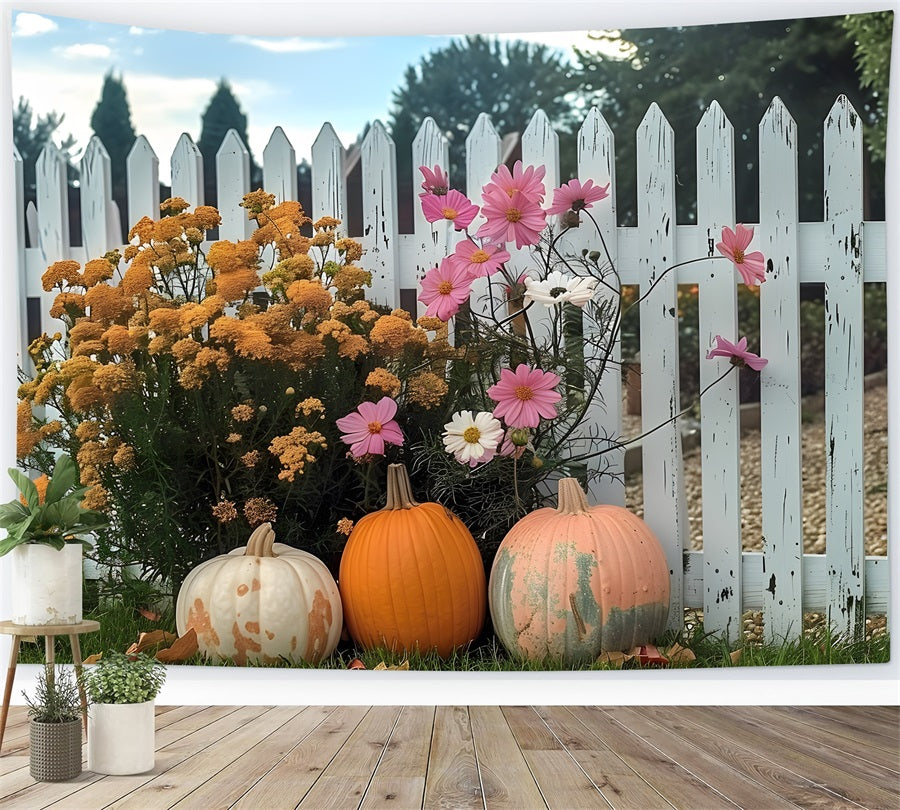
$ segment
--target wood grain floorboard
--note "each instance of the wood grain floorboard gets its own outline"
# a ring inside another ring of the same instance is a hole
[[[158,708],[156,720],[156,766],[147,774],[116,777],[85,772],[67,783],[36,783],[29,775],[26,709],[13,706],[9,726],[10,752],[0,759],[0,807],[17,810],[121,808],[199,810],[242,808],[364,808],[368,810],[443,808],[597,810],[711,810],[719,808],[754,810],[896,810],[900,805],[900,709],[893,707],[584,707],[550,706],[290,707],[180,706]]]

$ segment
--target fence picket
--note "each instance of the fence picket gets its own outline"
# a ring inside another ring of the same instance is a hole
[[[741,635],[741,552],[740,442],[738,375],[727,358],[705,359],[706,351],[715,344],[714,335],[720,335],[732,342],[738,340],[736,274],[728,260],[707,262],[711,272],[699,285],[699,307],[700,385],[701,391],[728,371],[728,375],[705,394],[701,403],[701,422],[704,573],[716,574],[704,577],[704,630],[721,633],[730,642]],[[733,128],[718,102],[714,101],[702,118],[697,130],[697,256],[716,256],[715,245],[725,224],[734,229],[735,209]]]
[[[69,211],[67,185],[67,163],[54,143],[48,143],[38,156],[36,167],[36,196],[38,211],[38,246],[44,268],[55,261],[71,258],[69,223]],[[50,334],[64,330],[64,325],[60,320],[50,317],[49,313],[57,293],[40,290],[41,310],[41,330]]]
[[[311,148],[312,204],[311,216],[314,221],[324,216],[331,216],[345,222],[347,208],[343,166],[346,152],[331,124],[326,122],[322,127]]]
[[[770,265],[765,283],[760,287],[760,321],[761,355],[769,360],[761,376],[761,459],[763,556],[762,573],[768,580],[763,607],[765,639],[772,643],[799,638],[802,632],[803,556],[801,444],[798,213],[797,125],[780,99],[776,96],[759,125],[760,179],[760,213],[759,244]]]
[[[466,140],[466,186],[468,198],[479,207],[482,205],[481,190],[490,180],[492,174],[500,164],[501,154],[501,140],[487,113],[480,113]],[[498,275],[491,279],[483,278],[476,279],[473,283],[470,298],[470,306],[474,311],[487,314],[497,310],[499,318],[504,316],[506,307],[503,281]],[[480,212],[470,227],[470,232],[474,233],[486,220]]]
[[[862,216],[863,212],[862,123],[846,96],[841,95],[826,118],[824,134],[825,174],[824,197],[824,218],[832,227],[831,247],[824,270],[825,284],[825,383],[827,460],[826,467],[826,556],[828,568],[832,571],[832,589],[828,617],[831,627],[839,634],[861,638],[864,629],[863,432],[863,355]]]
[[[248,238],[255,224],[248,219],[246,210],[239,206],[243,196],[249,191],[250,173],[249,152],[235,129],[229,129],[223,139],[216,156],[217,190],[218,209],[222,219],[219,229],[220,239],[241,240]]]
[[[141,135],[136,140],[126,159],[128,214],[128,228],[132,226],[145,216],[156,220],[160,215],[159,159],[146,137]]]
[[[29,373],[33,372],[33,366],[27,354],[27,348],[29,344],[28,333],[27,306],[28,287],[25,266],[25,220],[20,216],[16,216],[17,243],[16,260],[16,276],[18,288],[18,315],[19,321],[17,333],[17,344],[18,366]],[[14,180],[15,184],[14,193],[14,210],[19,212],[22,208],[24,197],[24,165],[18,150],[13,145]]]
[[[643,295],[656,285],[640,305],[642,384],[642,422],[644,430],[664,426],[645,437],[642,443],[644,508],[645,519],[665,549],[671,577],[669,627],[676,630],[683,625],[682,581],[683,553],[688,531],[686,503],[682,466],[682,445],[679,425],[670,421],[679,411],[679,365],[676,273],[670,272],[659,281],[663,270],[675,263],[675,200],[674,133],[659,107],[653,102],[638,129],[637,136],[638,237],[642,248],[639,263],[640,290]]]
[[[439,265],[442,259],[451,252],[457,241],[457,236],[451,224],[441,219],[431,224],[425,219],[419,198],[422,177],[419,167],[425,166],[432,170],[436,164],[449,174],[449,143],[432,117],[425,117],[412,143],[413,180],[412,184],[415,244],[414,262],[402,263],[400,286],[407,289],[418,289],[418,284],[426,272]],[[417,314],[422,316],[426,307],[417,300]]]
[[[371,298],[375,301],[393,306],[399,306],[399,280],[397,256],[398,238],[396,183],[396,163],[395,146],[382,123],[376,119],[365,138],[361,147],[363,203],[363,245],[367,252],[368,268],[372,274]]]
[[[204,204],[204,181],[202,153],[187,133],[182,133],[171,156],[171,174],[172,184],[171,189],[173,197],[180,197],[189,203],[192,208]]]
[[[599,186],[610,184],[609,197],[592,207],[591,213],[598,225],[609,256],[597,237],[593,226],[585,220],[572,237],[577,256],[582,248],[601,252],[599,263],[602,268],[609,259],[615,268],[617,259],[615,177],[615,139],[610,127],[597,108],[592,108],[579,131],[577,141],[578,177],[584,182],[589,179]],[[597,398],[590,404],[585,429],[598,437],[618,438],[621,428],[622,386],[620,341],[618,338],[612,348],[611,362],[602,375]],[[589,485],[592,502],[625,506],[624,473],[624,447],[610,450],[589,465],[593,469],[605,470],[609,474],[590,480]],[[620,284],[610,272],[603,279],[610,286],[598,285],[595,299],[598,304],[618,310]],[[609,446],[610,442],[600,442],[597,449]],[[603,336],[585,335],[596,340]],[[595,358],[586,357],[585,362],[591,362]]]
[[[87,257],[92,258],[101,256],[114,245],[121,243],[121,235],[117,233],[111,234],[108,230],[112,180],[111,175],[111,163],[109,154],[99,138],[95,134],[90,140],[80,164],[80,183],[82,241]]]
[[[297,200],[297,162],[294,148],[281,127],[276,125],[263,152],[263,188],[266,192],[274,195],[276,204],[289,200]]]

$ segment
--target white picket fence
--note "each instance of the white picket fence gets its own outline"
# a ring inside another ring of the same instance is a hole
[[[735,374],[704,397],[702,412],[703,552],[691,552],[682,467],[681,434],[674,424],[657,431],[643,441],[644,516],[666,548],[672,574],[672,627],[682,624],[683,607],[703,608],[706,628],[733,639],[740,635],[742,610],[763,610],[766,638],[775,642],[800,635],[803,611],[823,611],[839,634],[858,632],[866,614],[889,612],[888,558],[864,556],[863,519],[862,283],[886,281],[885,223],[863,221],[862,126],[847,99],[841,96],[827,116],[824,133],[825,192],[823,221],[798,222],[797,125],[776,97],[759,125],[760,211],[756,242],[770,262],[760,297],[761,354],[770,360],[761,377],[762,460],[764,552],[742,553],[738,395]],[[600,226],[623,283],[648,287],[666,267],[682,260],[710,254],[723,226],[735,223],[733,128],[716,102],[704,114],[697,130],[697,225],[676,225],[674,135],[660,108],[652,104],[637,132],[638,226],[617,228],[615,207],[600,208]],[[80,166],[83,248],[70,246],[65,164],[55,147],[44,149],[37,166],[37,208],[30,206],[26,218],[34,247],[26,249],[22,227],[19,236],[22,329],[19,350],[24,345],[26,298],[41,300],[42,328],[51,333],[59,327],[47,314],[53,295],[42,292],[39,278],[49,263],[66,257],[83,261],[120,245],[119,216],[111,197],[109,157],[96,137],[90,142]],[[361,147],[363,233],[366,267],[373,272],[372,298],[397,305],[401,290],[414,290],[423,273],[434,266],[459,237],[443,223],[427,224],[417,204],[413,234],[398,234],[395,148],[382,123],[374,123]],[[641,306],[642,414],[648,428],[663,422],[679,411],[677,284],[699,285],[701,346],[712,345],[714,334],[737,335],[736,283],[733,272],[710,272],[708,263],[699,261],[668,275]],[[802,554],[799,283],[826,282],[826,415],[828,445],[827,552],[823,555]],[[238,203],[249,188],[249,153],[232,130],[217,154],[217,188],[222,221],[219,238],[244,239],[252,227]],[[312,216],[346,217],[345,151],[330,124],[325,123],[312,148]],[[578,176],[615,187],[615,143],[605,119],[593,108],[577,135]],[[128,158],[128,222],[159,215],[159,160],[147,140],[140,136]],[[297,198],[296,154],[280,126],[273,133],[263,155],[264,188],[279,199]],[[500,161],[501,141],[486,114],[480,115],[467,141],[467,188],[480,189]],[[539,110],[522,136],[522,161],[546,166],[548,188],[559,183],[559,137]],[[172,193],[194,205],[203,203],[202,157],[195,144],[184,133],[171,158]],[[448,145],[434,121],[426,119],[412,145],[413,166],[448,165]],[[604,406],[593,410],[593,422],[615,435],[620,429],[621,379],[611,372],[602,385]],[[604,479],[591,494],[596,501],[624,504],[624,486],[621,479]],[[701,386],[723,373],[727,360],[701,362]],[[622,471],[622,452],[612,459],[613,471]],[[19,161],[18,206],[23,199]]]

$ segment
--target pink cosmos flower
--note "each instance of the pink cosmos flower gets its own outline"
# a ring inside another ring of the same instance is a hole
[[[427,272],[421,282],[422,291],[417,299],[427,306],[425,315],[434,316],[446,322],[457,313],[462,303],[468,300],[471,288],[472,279],[464,270],[457,267],[447,257],[442,260],[440,265]]]
[[[484,237],[494,242],[515,241],[517,248],[536,244],[546,224],[546,214],[537,201],[530,198],[520,191],[514,191],[509,197],[505,193],[494,191],[493,193],[485,192],[483,196],[484,203],[481,213],[487,218],[475,234],[480,238]]]
[[[547,215],[562,214],[570,210],[577,212],[592,207],[593,203],[604,199],[609,196],[610,183],[603,187],[595,186],[592,180],[588,179],[584,185],[578,179],[574,179],[554,190],[553,204],[547,209]]]
[[[384,455],[385,444],[403,445],[404,438],[398,424],[393,418],[397,410],[397,403],[389,397],[383,397],[378,403],[361,402],[356,411],[336,420],[336,425],[343,432],[340,439],[351,446],[351,453],[356,459],[368,454],[377,455]]]
[[[457,230],[463,230],[471,224],[479,210],[467,197],[457,190],[451,189],[442,196],[427,194],[420,195],[423,212],[427,221],[432,223],[444,219],[452,222]]]
[[[541,417],[553,418],[558,415],[554,404],[561,399],[561,395],[553,389],[560,381],[560,377],[554,373],[531,368],[521,363],[514,372],[508,369],[501,369],[499,382],[488,389],[488,396],[498,403],[493,412],[495,417],[504,419],[508,427],[514,428],[537,427]]]
[[[510,260],[510,255],[504,248],[503,244],[485,243],[480,246],[469,238],[458,243],[454,253],[449,257],[452,264],[463,271],[471,278],[476,278],[489,276],[496,272],[502,264]]]
[[[496,171],[492,174],[488,185],[482,188],[483,194],[499,191],[510,197],[516,192],[520,192],[536,202],[541,203],[545,192],[543,180],[546,171],[544,166],[529,166],[524,169],[521,159],[514,164],[512,172],[504,165],[500,165]]]
[[[449,189],[449,180],[447,175],[439,165],[435,165],[432,170],[425,166],[420,166],[419,169],[423,175],[424,181],[421,186],[426,193],[438,196],[446,195]]]
[[[711,359],[718,356],[730,358],[731,364],[740,367],[747,366],[756,371],[761,371],[768,361],[751,352],[747,351],[748,342],[746,336],[740,339],[737,344],[733,344],[717,335],[715,339],[717,346],[708,352],[707,359]]]
[[[729,258],[741,275],[745,285],[750,286],[754,283],[760,284],[765,281],[765,260],[763,254],[758,251],[748,254],[744,252],[753,238],[754,230],[741,224],[736,224],[736,233],[726,226],[722,230],[722,240],[716,246],[720,253]]]

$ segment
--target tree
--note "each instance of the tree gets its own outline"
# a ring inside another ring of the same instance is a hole
[[[118,206],[123,227],[127,228],[127,182],[126,159],[137,137],[131,122],[131,116],[125,88],[122,77],[115,77],[111,71],[105,75],[100,98],[93,111],[90,122],[93,131],[103,144],[110,158],[112,179],[112,196]]]
[[[577,122],[573,107],[573,95],[578,89],[578,76],[558,52],[546,46],[516,41],[507,43],[477,35],[453,41],[447,46],[425,56],[418,65],[407,67],[401,87],[393,92],[393,104],[388,126],[396,147],[401,196],[408,197],[415,183],[416,168],[411,165],[411,144],[424,118],[430,115],[448,138],[450,150],[450,175],[454,188],[465,189],[465,140],[480,112],[488,113],[498,133],[523,132],[534,112],[541,108],[560,132],[572,131]]]
[[[876,119],[867,133],[867,141],[868,147],[876,158],[883,162],[885,158],[888,99],[893,18],[893,11],[885,11],[868,14],[849,15],[843,20],[844,28],[853,39],[855,48],[854,55],[860,77],[860,83],[863,88],[870,88],[876,104]]]
[[[657,102],[674,130],[678,189],[678,222],[695,221],[696,127],[711,101],[717,100],[734,126],[737,212],[740,221],[758,221],[758,125],[773,97],[780,96],[798,125],[801,219],[819,219],[822,215],[822,125],[838,94],[846,94],[864,121],[874,122],[876,105],[871,93],[862,89],[856,76],[852,44],[839,17],[657,29],[635,29],[616,32],[626,44],[623,55],[615,56],[577,51],[582,64],[584,87],[590,102],[600,108],[616,135],[618,202],[621,222],[635,223],[635,133],[651,102]],[[870,171],[872,210],[883,210],[883,176]]]
[[[65,116],[52,111],[35,119],[32,107],[26,99],[20,96],[17,104],[13,111],[13,132],[14,144],[23,162],[24,192],[25,204],[36,201],[36,162],[40,153],[47,144],[52,142],[64,120]],[[76,142],[75,137],[70,134],[58,140],[57,145],[69,165],[71,173],[72,150]]]
[[[216,174],[216,155],[228,130],[235,129],[246,147],[250,151],[247,129],[247,117],[243,112],[227,80],[222,77],[202,117],[201,134],[197,145],[203,157],[205,203],[209,205],[217,205]],[[250,152],[250,162],[251,181],[255,182],[259,173]]]

